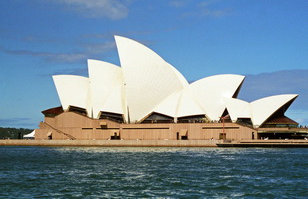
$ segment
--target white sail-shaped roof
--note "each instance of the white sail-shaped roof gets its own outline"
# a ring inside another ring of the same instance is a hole
[[[235,98],[244,79],[243,75],[234,75],[230,74],[210,76],[189,84],[180,72],[150,49],[139,43],[133,40],[119,36],[115,36],[117,46],[121,63],[121,67],[101,61],[95,60],[88,60],[89,78],[71,75],[59,75],[53,76],[54,81],[63,109],[68,110],[70,106],[74,106],[86,109],[89,117],[99,118],[101,112],[115,113],[125,115],[125,122],[139,122],[147,116],[154,112],[175,118],[198,115],[204,115],[210,120],[219,120],[226,107],[232,120],[235,121],[239,118],[251,118],[253,125],[256,127],[260,126],[279,109],[283,107],[288,108],[285,105],[295,99],[298,95],[278,95],[257,100],[250,103]]]
[[[239,99],[231,98],[224,98],[224,99],[226,103],[226,107],[231,118],[231,120],[235,122],[238,118],[250,118],[252,117],[250,103],[247,102]]]
[[[262,98],[257,100],[250,103],[246,102],[242,100],[230,98],[225,98],[227,109],[232,121],[236,121],[239,118],[251,118],[251,120],[254,126],[257,127],[261,126],[266,120],[278,110],[286,104],[295,99],[298,95],[293,94],[290,94],[286,95],[279,95]]]
[[[267,97],[251,102],[252,120],[253,124],[257,127],[262,125],[267,119],[279,109],[286,104],[291,101],[295,99],[298,95],[294,94],[286,94],[284,95],[278,95]]]
[[[172,117],[177,117],[177,112],[179,101],[182,95],[182,92],[183,90],[176,92],[172,94],[169,96],[159,104],[157,105],[153,111],[154,112],[160,113],[164,115],[166,115]]]
[[[205,111],[202,108],[194,98],[189,87],[189,86],[185,88],[178,92],[174,93],[161,102],[154,110],[153,112],[161,113],[162,114],[173,117],[182,117],[196,115],[205,115]]]
[[[129,117],[132,122],[140,120],[147,115],[163,100],[169,95],[182,89],[188,84],[184,77],[172,66],[153,51],[145,46],[133,40],[119,36],[115,36],[117,46],[122,69],[123,69],[127,104],[129,111]]]
[[[89,78],[84,77],[80,76],[70,75],[54,75],[53,78],[62,106],[64,110],[68,110],[70,106],[75,106],[77,107],[86,109],[87,111],[88,116],[91,116],[91,104],[90,83]]]
[[[189,87],[185,89],[184,89],[180,98],[179,101],[177,109],[177,117],[181,117],[197,115],[205,115],[205,111],[202,108],[194,98],[194,96],[192,93],[191,89]]]
[[[208,77],[202,79],[192,83],[190,86],[191,91],[194,96],[194,99],[196,99],[203,109],[210,120],[219,120],[223,113],[226,107],[225,103],[224,98],[232,98],[235,93],[243,81],[245,77],[241,75],[224,74],[226,75],[216,75]]]
[[[117,113],[124,114],[124,95],[122,87],[123,87],[123,80],[122,69],[118,66],[102,61],[88,59],[88,66],[90,82],[91,100],[93,111],[93,117],[98,118],[101,111]]]
[[[120,114],[125,115],[126,113],[124,98],[123,96],[124,96],[123,92],[124,92],[123,86],[116,86],[118,87],[114,87],[112,91],[109,95],[105,102],[104,101],[103,108],[102,107],[101,111],[107,112]]]

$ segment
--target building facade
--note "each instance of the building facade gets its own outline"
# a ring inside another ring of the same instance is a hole
[[[277,132],[281,130],[288,133],[297,128],[298,123],[283,115],[298,95],[294,94],[277,95],[264,98],[251,102],[247,102],[237,98],[245,77],[241,75],[226,74],[207,77],[189,84],[182,74],[174,67],[150,49],[138,42],[124,37],[115,36],[121,67],[106,62],[95,60],[88,60],[88,67],[89,77],[70,75],[57,75],[53,78],[62,106],[43,111],[45,118],[36,131],[35,139],[144,139],[148,140],[213,139],[235,140],[248,139],[261,139],[260,129],[268,128]]]

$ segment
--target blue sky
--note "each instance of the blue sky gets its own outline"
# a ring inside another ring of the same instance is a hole
[[[304,0],[248,0],[157,0],[153,1],[137,0],[44,0],[1,0],[0,5],[0,126],[36,128],[39,122],[43,120],[42,110],[60,105],[59,100],[51,76],[55,74],[74,74],[87,76],[87,69],[86,62],[88,58],[97,59],[119,64],[113,36],[115,34],[132,38],[148,46],[177,68],[190,82],[210,75],[231,73],[247,75],[239,98],[250,101],[270,95],[296,93],[300,95],[285,114],[304,125],[308,124],[308,1]]]

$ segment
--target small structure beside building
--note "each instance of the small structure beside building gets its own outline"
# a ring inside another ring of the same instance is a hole
[[[32,131],[32,132],[23,136],[24,139],[35,139],[35,130]]]

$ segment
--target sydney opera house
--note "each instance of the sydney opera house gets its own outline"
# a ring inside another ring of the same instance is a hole
[[[114,36],[120,60],[121,66],[97,60],[88,60],[88,77],[69,75],[56,75],[52,77],[60,100],[61,106],[42,111],[45,117],[36,131],[35,139],[54,139],[105,140],[109,139],[138,140],[194,140],[217,139],[230,140],[253,139],[259,139],[276,136],[282,137],[298,127],[298,123],[285,116],[286,111],[298,95],[294,94],[277,95],[264,98],[251,102],[247,102],[237,98],[245,78],[241,75],[226,74],[207,77],[191,83],[174,67],[149,48],[134,40],[119,36]]]

